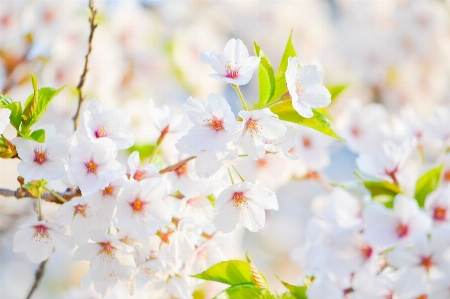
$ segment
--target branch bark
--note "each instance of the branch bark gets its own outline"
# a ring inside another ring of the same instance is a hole
[[[78,104],[77,108],[76,113],[73,118],[75,131],[77,129],[77,125],[81,107],[82,103],[85,99],[82,91],[85,81],[86,75],[88,71],[88,67],[89,59],[92,49],[92,42],[95,30],[97,27],[96,19],[97,15],[97,10],[94,5],[94,0],[89,0],[89,8],[91,12],[91,15],[89,19],[90,23],[90,33],[88,41],[88,51],[85,57],[85,62],[83,72],[80,78],[80,80],[77,86],[78,96],[79,94],[78,100]]]
[[[36,272],[35,275],[35,280],[26,298],[26,299],[30,299],[37,288],[43,276],[45,269],[45,267],[49,258],[48,259],[40,263],[39,267]]]

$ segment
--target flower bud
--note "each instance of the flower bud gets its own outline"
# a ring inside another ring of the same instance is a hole
[[[3,136],[0,136],[0,158],[8,159],[10,158],[17,157],[17,153],[16,148],[12,143]]]

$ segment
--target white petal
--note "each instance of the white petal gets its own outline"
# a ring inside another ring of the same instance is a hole
[[[241,222],[242,226],[247,227],[250,231],[255,232],[262,228],[264,226],[265,220],[265,213],[264,209],[260,206],[256,204],[255,204],[251,201],[249,201],[247,207],[242,210],[241,213]]]
[[[232,202],[230,201],[219,209],[218,213],[214,219],[214,224],[217,229],[224,233],[232,232],[235,228],[240,219],[240,211],[238,208],[234,207]]]

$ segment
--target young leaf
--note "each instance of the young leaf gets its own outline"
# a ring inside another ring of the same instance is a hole
[[[42,128],[31,133],[30,138],[31,136],[31,139],[40,143],[43,143],[45,140],[45,132]]]
[[[339,85],[326,86],[326,87],[329,91],[331,95],[331,100],[333,101],[349,86],[345,84],[341,84]]]
[[[295,286],[290,284],[283,281],[281,281],[284,286],[288,289],[290,294],[294,297],[291,298],[300,299],[307,299],[306,290],[307,290],[307,286]]]
[[[200,274],[195,275],[193,277],[205,280],[216,281],[231,285],[236,285],[241,284],[248,283],[253,285],[251,276],[251,272],[250,265],[245,262],[236,260],[231,260],[229,261],[225,261],[214,265],[205,271]]]
[[[430,193],[436,189],[439,183],[444,164],[439,166],[431,169],[421,176],[418,180],[416,186],[415,192],[415,196],[414,196],[418,203],[420,207],[424,207],[425,200],[429,193]]]
[[[294,47],[292,43],[292,29],[285,48],[284,54],[283,55],[276,75],[275,82],[275,89],[274,93],[269,102],[276,100],[284,94],[288,92],[286,84],[285,73],[287,69],[288,63],[288,58],[297,56]]]
[[[21,132],[27,135],[29,133],[33,116],[35,114],[38,103],[38,96],[37,81],[34,75],[32,74],[31,73],[31,78],[33,89],[33,94],[30,95],[25,103],[23,112],[22,117],[22,125]]]
[[[259,108],[263,107],[272,97],[274,93],[275,89],[275,78],[274,71],[266,55],[262,51],[259,46],[255,41],[254,43],[254,49],[256,56],[260,57],[261,61],[258,68],[259,93],[259,100],[258,104]]]
[[[49,88],[49,87],[40,88],[38,92],[38,103],[36,108],[35,113],[32,117],[31,123],[30,127],[38,121],[46,111],[51,101],[65,86],[62,87],[58,89]]]
[[[258,270],[253,262],[250,258],[247,251],[246,255],[247,261],[247,262],[250,266],[251,272],[251,277],[253,284],[259,288],[269,290],[270,288],[266,278],[263,273]]]
[[[315,115],[311,118],[305,118],[299,115],[297,111],[293,108],[291,100],[284,100],[270,107],[270,109],[273,113],[278,115],[281,120],[287,121],[299,124],[305,126],[309,127],[327,135],[335,138],[342,139],[331,128],[330,123],[327,117],[323,114],[313,109]]]
[[[374,197],[384,195],[394,196],[402,193],[401,189],[395,184],[391,182],[387,181],[363,181],[364,185],[371,193],[373,198]]]
[[[12,103],[11,97],[10,99],[7,95],[0,95],[0,107],[5,107]]]
[[[269,291],[261,289],[257,287],[250,283],[249,284],[245,284],[235,285],[228,288],[215,297],[213,298],[216,299],[269,299],[274,298]]]
[[[11,110],[10,121],[10,122],[14,127],[17,130],[19,130],[21,121],[22,121],[22,106],[20,102],[13,102],[9,104],[8,103],[7,108]]]

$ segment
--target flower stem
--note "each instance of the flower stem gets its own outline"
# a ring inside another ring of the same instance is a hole
[[[229,167],[227,168],[230,179],[232,183],[232,184],[236,184],[235,183],[230,170]]]
[[[238,175],[242,182],[246,181],[244,179],[235,167],[236,166],[232,166],[232,167],[234,170]]]
[[[243,109],[247,111],[248,110],[246,102],[240,90],[239,86],[235,84],[231,84],[231,85],[236,91],[238,95],[239,96],[243,106]]]
[[[68,202],[66,201],[68,200],[66,200],[61,196],[52,190],[45,187],[43,187],[43,188],[54,196],[58,199],[64,203]]]
[[[159,148],[163,141],[165,137],[169,130],[169,126],[166,126],[161,132],[161,133],[157,141],[152,153],[150,157],[150,163],[152,162],[155,154]]]

